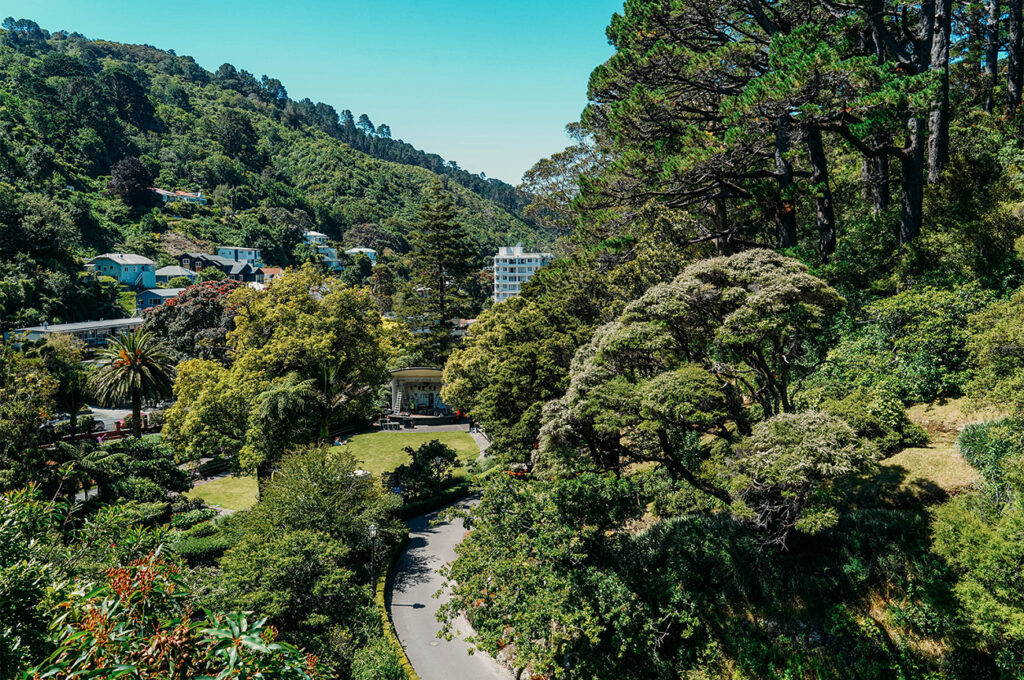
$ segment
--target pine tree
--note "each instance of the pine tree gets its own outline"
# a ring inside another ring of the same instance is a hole
[[[419,208],[409,240],[412,247],[410,257],[411,281],[403,311],[413,325],[426,331],[422,348],[426,360],[442,364],[452,348],[451,321],[465,311],[468,301],[465,287],[474,268],[473,256],[462,224],[456,219],[457,211],[450,195],[439,185],[434,185],[426,202]]]

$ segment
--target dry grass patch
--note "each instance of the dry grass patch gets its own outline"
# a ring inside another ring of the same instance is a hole
[[[979,474],[959,453],[955,441],[965,425],[1002,418],[1005,414],[995,409],[974,407],[966,398],[911,406],[908,410],[909,419],[924,428],[930,437],[930,444],[926,447],[906,449],[882,461],[880,476],[889,480],[894,497],[908,495],[919,500],[938,500],[970,488],[981,479]]]

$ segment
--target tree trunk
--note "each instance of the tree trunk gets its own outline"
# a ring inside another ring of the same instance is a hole
[[[141,416],[141,395],[137,389],[133,389],[132,394],[132,430],[134,438],[140,438],[142,429]]]
[[[786,156],[789,150],[789,115],[783,114],[776,120],[775,139],[775,172],[778,186],[779,198],[776,216],[778,227],[778,243],[780,248],[792,247],[797,245],[796,218],[793,200],[793,177],[792,166]]]
[[[823,260],[827,262],[835,250],[836,240],[836,227],[832,196],[829,184],[827,160],[823,147],[821,132],[816,128],[809,128],[807,132],[807,143],[812,171],[811,182],[814,188],[816,204],[816,219],[819,237],[819,251]]]
[[[1022,52],[1024,48],[1022,44],[1022,0],[1009,0],[1008,7],[1008,41],[1007,50],[1008,60],[1007,109],[1010,116],[1014,115],[1021,102],[1021,90],[1024,83],[1024,70],[1022,70]]]
[[[889,181],[890,170],[889,167],[889,156],[880,154],[873,158],[872,167],[872,182],[871,186],[872,192],[873,212],[876,216],[882,212],[888,209],[891,202],[891,195]]]
[[[999,0],[988,0],[985,33],[984,100],[984,110],[990,113],[994,110],[995,102],[995,96],[994,92],[998,76],[999,34],[999,24],[1002,8]]]
[[[937,99],[933,103],[929,116],[928,159],[928,183],[935,183],[948,162],[949,151],[949,59],[951,28],[951,0],[938,0],[935,9],[930,65],[931,70],[940,70],[940,84]]]
[[[916,115],[912,115],[908,122],[908,139],[900,158],[901,166],[902,204],[900,230],[900,241],[904,244],[910,242],[920,233],[923,213],[924,159],[925,154],[924,121]]]
[[[733,250],[731,242],[731,235],[727,233],[729,230],[729,222],[726,202],[723,197],[716,197],[714,200],[714,212],[715,228],[719,231],[720,237],[714,239],[717,254],[721,256],[725,256],[733,254]]]

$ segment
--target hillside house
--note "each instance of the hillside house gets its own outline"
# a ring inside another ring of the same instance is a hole
[[[208,203],[207,198],[203,196],[202,191],[195,193],[180,191],[170,191],[153,187],[148,188],[161,197],[164,203],[184,202],[205,205]]]
[[[260,272],[262,275],[262,281],[265,283],[270,283],[283,275],[284,271],[282,268],[276,267],[260,266]]]
[[[228,279],[245,282],[259,281],[262,277],[258,267],[254,267],[251,263],[227,258],[217,255],[202,253],[186,253],[179,256],[179,263],[182,268],[189,269],[195,272],[199,272],[208,267],[212,267],[222,270]]]
[[[163,289],[157,288],[144,290],[136,295],[136,310],[141,312],[152,308],[160,306],[169,300],[177,296],[185,288],[167,288]]]
[[[376,264],[376,257],[377,255],[376,250],[370,248],[360,247],[356,247],[345,250],[345,254],[350,255],[363,254],[367,256],[374,265]]]
[[[198,273],[194,271],[187,269],[177,265],[170,265],[156,270],[155,275],[156,283],[167,283],[174,278],[183,277],[188,278],[194,282],[198,279]]]
[[[109,337],[117,335],[123,332],[130,332],[142,325],[143,319],[138,317],[132,318],[105,320],[58,324],[44,324],[40,326],[18,328],[8,332],[4,333],[4,341],[17,343],[21,340],[33,341],[45,339],[51,335],[64,334],[71,335],[81,341],[89,348],[102,347],[106,345]]]
[[[155,287],[156,283],[155,272],[155,262],[145,257],[133,254],[113,253],[107,253],[92,258],[87,261],[87,269],[100,276],[109,276],[127,286],[142,288]]]
[[[249,263],[254,267],[258,268],[262,265],[261,252],[260,248],[253,248],[229,246],[219,246],[216,254],[221,257]]]
[[[344,269],[344,265],[338,256],[338,252],[336,248],[327,245],[329,238],[326,234],[315,231],[306,231],[303,235],[305,241],[310,244],[316,246],[318,252],[324,259],[325,264],[333,271],[340,271]]]

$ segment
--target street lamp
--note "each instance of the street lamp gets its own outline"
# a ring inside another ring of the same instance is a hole
[[[376,524],[369,524],[368,531],[371,542],[371,560],[370,564],[371,586],[371,592],[375,592],[376,584],[374,581],[375,577],[375,553],[377,529]]]

